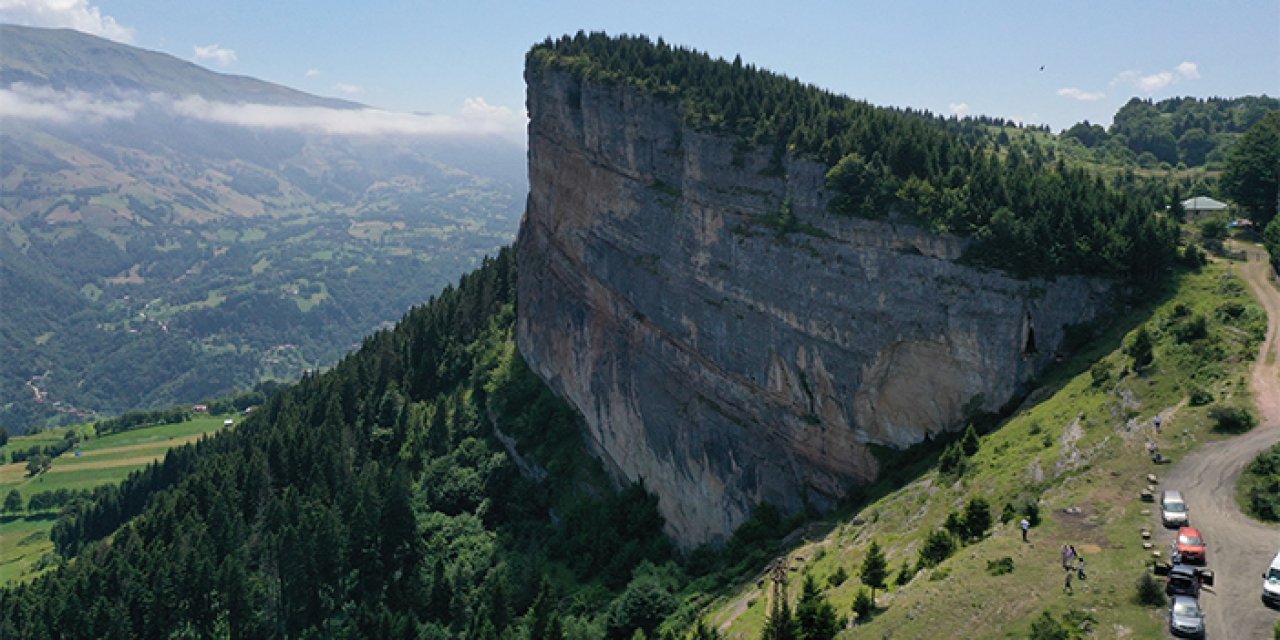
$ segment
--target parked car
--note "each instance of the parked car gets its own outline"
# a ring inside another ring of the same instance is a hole
[[[1171,633],[1176,636],[1199,638],[1204,637],[1204,623],[1203,612],[1199,605],[1198,600],[1193,597],[1180,595],[1173,598],[1169,610],[1169,626]]]
[[[1263,573],[1263,583],[1262,600],[1267,604],[1274,606],[1280,606],[1280,552],[1273,559],[1267,571]]]
[[[1212,585],[1214,578],[1213,572],[1184,564],[1176,564],[1168,569],[1166,588],[1166,594],[1172,596],[1181,595],[1185,596],[1198,597],[1202,585]]]
[[[1178,560],[1183,563],[1204,565],[1206,561],[1206,545],[1197,528],[1187,526],[1179,528],[1175,542],[1175,548]]]
[[[1166,490],[1162,492],[1160,502],[1162,523],[1167,527],[1177,527],[1189,525],[1188,510],[1186,504],[1178,490]]]

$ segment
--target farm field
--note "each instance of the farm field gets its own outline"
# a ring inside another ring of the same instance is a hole
[[[88,439],[55,459],[49,469],[35,477],[28,477],[25,462],[0,464],[0,499],[16,489],[26,503],[33,496],[62,489],[80,491],[123,480],[129,473],[163,457],[169,449],[194,442],[223,428],[226,416],[204,416],[182,423],[152,426]],[[0,516],[0,584],[29,579],[43,570],[40,560],[53,551],[48,535],[58,515],[55,510],[40,512],[25,512]],[[48,445],[62,440],[70,429],[85,429],[85,426],[48,430],[34,435],[13,437],[5,447],[0,447],[0,459],[9,460],[11,451],[26,449],[35,445]]]

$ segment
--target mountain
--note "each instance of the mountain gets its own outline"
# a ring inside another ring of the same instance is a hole
[[[389,114],[346,101],[322,98],[250,78],[219,74],[168,56],[69,31],[0,25],[0,87],[6,102],[0,145],[0,305],[0,423],[15,431],[39,423],[210,398],[269,379],[295,379],[306,370],[330,365],[365,334],[395,319],[511,240],[518,222],[525,188],[522,145],[487,131],[473,132],[447,119]]]
[[[788,514],[829,510],[882,472],[875,448],[903,448],[941,435],[1014,401],[1057,358],[1072,330],[1102,320],[1114,306],[1121,273],[1150,278],[1170,263],[1178,234],[1145,203],[1110,193],[1082,172],[967,148],[939,121],[840,99],[774,75],[641,39],[581,35],[537,46],[529,56],[530,198],[517,246],[520,270],[518,344],[530,367],[583,414],[594,448],[621,481],[640,482],[657,494],[669,534],[684,547],[723,542],[763,502]],[[821,140],[808,137],[809,126],[828,132]]]
[[[1180,399],[1188,384],[1204,384],[1207,397],[1238,395],[1236,363],[1265,334],[1239,283],[1207,269],[1188,288],[1222,293],[1187,305],[1171,300],[1146,330],[1148,359],[1172,371],[1154,389],[1127,348],[1109,352],[1127,327],[1111,330],[1103,366],[1069,372],[1062,402],[1023,419],[996,442],[971,431],[955,443],[956,417],[995,426],[987,411],[1018,395],[1064,351],[1090,338],[1090,327],[1122,293],[1150,294],[1173,266],[1176,230],[1146,202],[1042,157],[970,148],[943,123],[921,114],[877,109],[757,69],[639,38],[581,34],[535,46],[526,61],[530,109],[530,206],[514,250],[504,250],[332,366],[278,392],[239,424],[66,508],[52,534],[58,552],[40,578],[0,589],[0,635],[19,637],[206,637],[551,638],[717,637],[719,628],[746,627],[733,637],[756,637],[770,603],[765,584],[785,592],[788,577],[760,573],[792,545],[828,529],[797,508],[863,505],[855,490],[872,477],[885,476],[879,489],[914,482],[885,509],[836,525],[800,571],[799,625],[812,623],[825,599],[816,581],[839,589],[844,613],[863,586],[847,578],[868,522],[893,539],[890,568],[919,554],[917,570],[901,570],[919,607],[890,609],[896,620],[945,611],[923,637],[955,619],[956,593],[966,598],[963,617],[1002,623],[1007,584],[1034,585],[1012,615],[1022,621],[1058,593],[1058,575],[1039,568],[1063,536],[1095,533],[1103,499],[1131,514],[1095,542],[1116,552],[1098,573],[1113,577],[1142,565],[1144,552],[1114,542],[1138,529],[1138,492],[1146,467],[1136,397],[1198,415]],[[954,554],[956,544],[982,542],[1001,503],[1040,513],[1040,496],[1050,496],[1032,546],[1003,531],[985,550],[1019,558]],[[1088,602],[1100,619],[1115,605],[1148,617],[1117,588],[1098,588]],[[979,594],[963,593],[973,583],[946,577],[953,566],[991,578]],[[720,620],[702,617],[735,584],[744,588]],[[1085,485],[1106,496],[1073,511],[1066,508]],[[1092,468],[1103,456],[1125,459],[1124,467]],[[706,516],[711,496],[730,516]],[[962,502],[986,490],[992,502]],[[1015,569],[1019,583],[993,581]]]

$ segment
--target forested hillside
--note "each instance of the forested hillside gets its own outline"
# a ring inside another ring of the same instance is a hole
[[[582,33],[544,42],[529,52],[530,64],[558,68],[602,82],[626,83],[646,92],[679,100],[688,122],[700,128],[738,136],[742,145],[772,147],[776,172],[784,172],[783,159],[790,152],[828,164],[827,186],[834,194],[830,207],[838,213],[869,217],[896,216],[930,228],[976,238],[966,260],[1024,275],[1083,274],[1152,278],[1173,261],[1178,236],[1173,222],[1151,214],[1166,203],[1110,190],[1101,178],[1015,146],[1006,153],[954,131],[958,126],[923,113],[874,107],[735,60],[731,63],[699,52],[637,37]]]
[[[1155,168],[1161,163],[1221,170],[1230,148],[1237,138],[1270,112],[1280,109],[1280,100],[1263,95],[1234,98],[1212,98],[1176,97],[1155,102],[1134,97],[1115,114],[1112,125],[1108,128],[1085,121],[1072,126],[1061,133],[1063,138],[1075,141],[1092,150],[1094,159],[1100,162],[1128,164],[1136,164],[1145,168]]]
[[[606,628],[606,609],[641,561],[663,562],[670,555],[653,502],[639,486],[615,494],[581,444],[575,417],[525,369],[510,341],[515,272],[507,250],[437,298],[408,314],[395,329],[377,333],[328,373],[307,377],[291,390],[280,393],[237,429],[172,452],[164,461],[64,512],[52,535],[68,564],[34,582],[0,591],[0,637],[252,637],[505,638],[527,628],[534,637],[548,637],[546,628]],[[520,460],[502,448],[498,430],[519,445]],[[632,624],[629,611],[613,616],[618,628]],[[649,564],[646,589],[664,573]],[[555,606],[566,596],[575,596],[572,606]]]

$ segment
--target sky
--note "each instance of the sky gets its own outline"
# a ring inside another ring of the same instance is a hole
[[[1280,95],[1280,0],[1209,2],[1202,0],[1049,0],[941,2],[906,0],[857,1],[655,0],[637,1],[347,0],[220,0],[216,3],[161,0],[0,0],[0,22],[72,28],[185,59],[219,72],[250,76],[320,95],[344,98],[375,107],[381,119],[428,113],[462,127],[483,122],[522,136],[524,99],[523,57],[533,43],[581,30],[647,35],[730,59],[739,53],[744,61],[877,105],[925,109],[941,115],[987,115],[1061,130],[1083,120],[1108,125],[1117,109],[1132,98]]]

